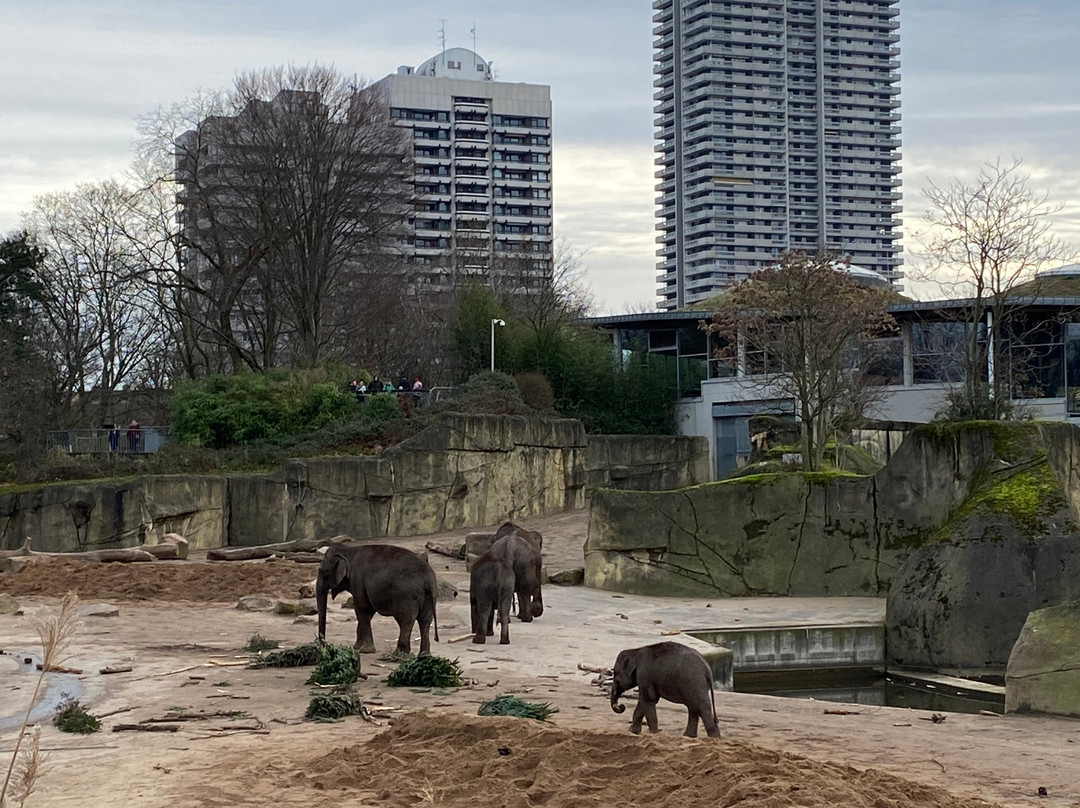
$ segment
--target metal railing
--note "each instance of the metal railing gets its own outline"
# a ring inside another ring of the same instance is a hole
[[[65,451],[70,454],[111,454],[130,455],[155,453],[167,441],[170,427],[158,426],[141,426],[137,428],[121,427],[113,429],[102,429],[80,428],[52,431],[47,434],[47,449]]]

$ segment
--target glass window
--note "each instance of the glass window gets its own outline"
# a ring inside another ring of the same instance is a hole
[[[913,377],[914,383],[959,382],[965,378],[963,356],[965,334],[971,326],[960,322],[931,322],[929,323],[913,323],[912,330]]]

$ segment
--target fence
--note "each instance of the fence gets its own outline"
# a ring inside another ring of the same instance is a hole
[[[70,454],[147,454],[157,452],[168,438],[169,427],[147,426],[137,428],[93,429],[83,428],[53,431],[47,434],[47,449],[65,451]]]

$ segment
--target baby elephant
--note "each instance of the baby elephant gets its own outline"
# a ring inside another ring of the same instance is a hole
[[[631,732],[640,733],[643,718],[647,721],[650,732],[658,732],[656,705],[660,698],[687,706],[688,720],[684,736],[696,737],[699,716],[709,737],[720,737],[713,696],[713,681],[711,669],[703,657],[693,649],[673,641],[620,651],[614,666],[611,693],[611,707],[617,713],[622,713],[626,707],[617,702],[622,694],[636,686],[638,690],[638,700],[631,725]]]
[[[487,552],[473,563],[470,575],[470,592],[471,626],[474,635],[472,643],[482,644],[486,642],[486,636],[492,636],[496,611],[501,625],[500,644],[509,644],[509,629],[510,615],[515,585],[515,576],[513,568],[502,560]]]

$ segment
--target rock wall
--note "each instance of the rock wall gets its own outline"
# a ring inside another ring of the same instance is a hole
[[[652,491],[676,489],[707,482],[710,478],[708,441],[704,437],[640,436],[616,436],[594,435],[589,437],[585,452],[585,484],[588,492],[601,488],[609,488]]]
[[[981,457],[972,471],[980,483],[960,506],[948,512],[948,517],[929,543],[912,550],[888,594],[886,636],[889,665],[979,670],[1004,668],[1029,612],[1080,597],[1080,540],[1075,513],[1077,428],[1064,424],[1019,424],[984,428],[982,437],[989,436],[993,454]],[[971,430],[955,439],[970,442],[975,438]]]
[[[1080,601],[1073,601],[1057,606],[1030,612],[1009,658],[1005,676],[1006,712],[1036,712],[1080,716]]]
[[[993,455],[993,440],[980,433],[965,441],[944,441],[933,431],[923,431],[902,442],[885,468],[869,477],[816,474],[767,474],[737,478],[678,490],[645,494],[601,489],[592,494],[586,556],[586,584],[596,587],[643,594],[700,595],[884,595],[912,546],[922,543],[939,527],[945,515],[958,507],[971,493],[977,467]]]
[[[167,531],[183,534],[194,548],[260,544],[298,538],[318,538],[344,534],[357,537],[417,535],[584,507],[588,478],[649,488],[700,480],[704,442],[697,438],[606,436],[590,449],[591,441],[578,421],[447,414],[432,427],[374,457],[315,458],[289,461],[272,474],[220,476],[168,475],[107,482],[53,485],[0,495],[0,550],[18,547],[26,535],[34,538],[34,549],[57,552],[152,543]]]

